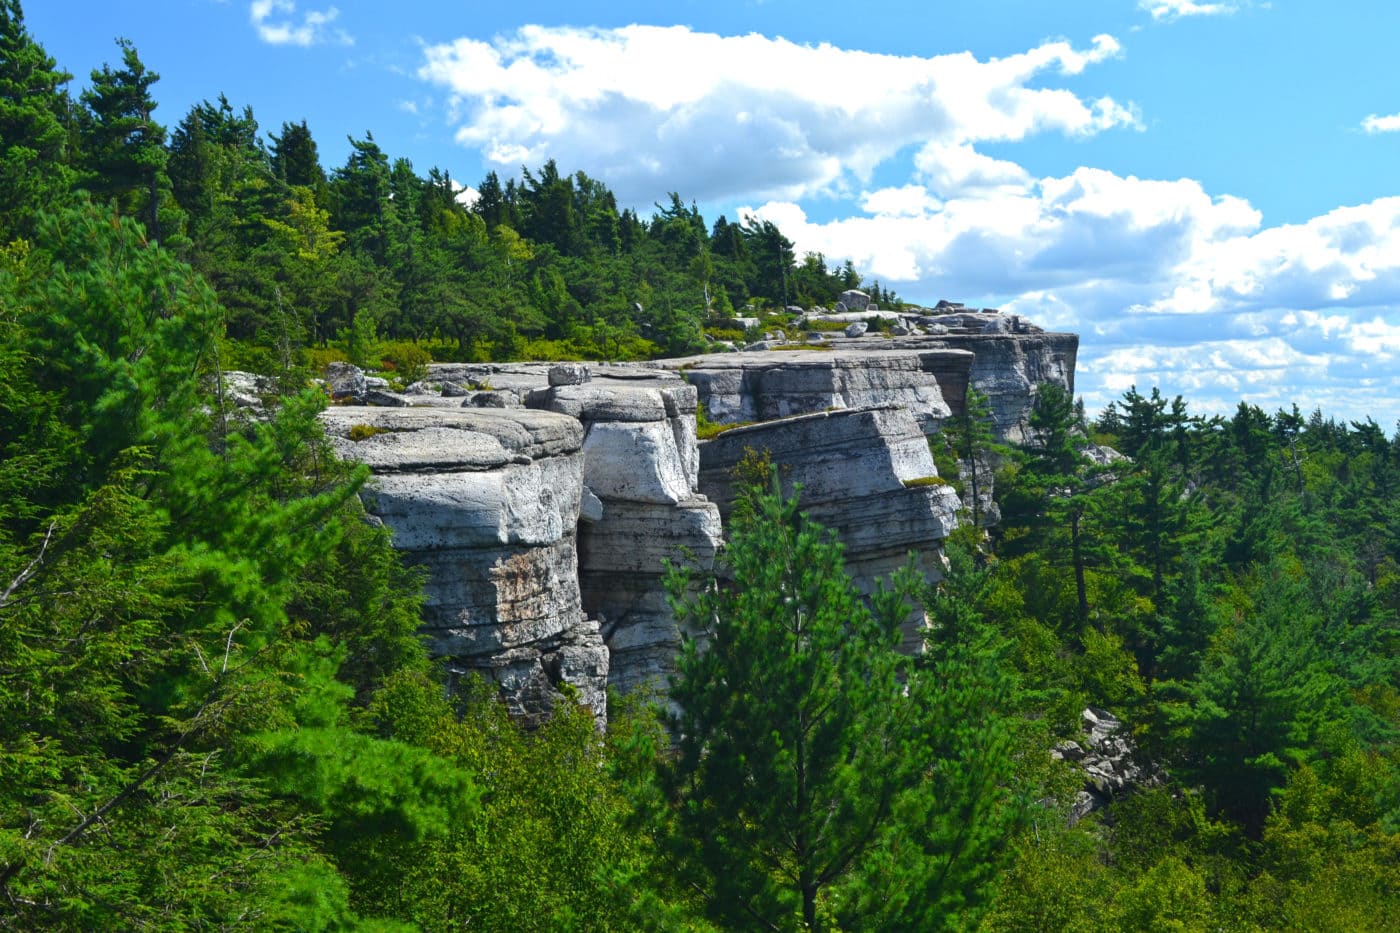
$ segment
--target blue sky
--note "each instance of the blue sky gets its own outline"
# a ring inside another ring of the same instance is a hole
[[[583,3],[299,0],[27,0],[28,28],[82,85],[91,69],[116,58],[115,36],[131,38],[159,82],[160,118],[173,126],[195,102],[225,93],[235,106],[251,105],[265,132],[306,118],[331,169],[349,153],[345,137],[371,131],[387,152],[473,185],[491,168],[509,175],[553,157],[565,171],[586,170],[643,211],[675,189],[710,219],[754,211],[776,221],[799,248],[854,262],[911,301],[997,305],[1082,336],[1077,390],[1095,410],[1132,384],[1184,395],[1196,411],[1230,411],[1241,397],[1271,410],[1292,403],[1347,418],[1373,417],[1390,432],[1400,415],[1400,72],[1393,67],[1400,3],[1224,0],[1133,0],[831,3],[820,0]]]

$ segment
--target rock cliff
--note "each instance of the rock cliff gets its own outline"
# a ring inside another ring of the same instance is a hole
[[[669,610],[662,581],[665,560],[689,563],[710,570],[722,541],[719,509],[697,491],[699,462],[696,439],[696,390],[672,377],[655,375],[533,390],[526,403],[578,419],[584,427],[585,487],[600,502],[600,512],[580,525],[579,579],[585,611],[599,620],[611,655],[610,684],[624,693],[643,688],[664,692],[682,638]]]
[[[365,495],[368,510],[391,527],[395,546],[427,571],[423,630],[433,654],[448,659],[450,676],[483,673],[498,682],[515,715],[528,722],[548,715],[562,683],[572,684],[590,707],[605,716],[608,654],[597,622],[584,617],[578,584],[576,532],[583,486],[582,425],[568,416],[538,411],[447,410],[350,406],[327,409],[322,419],[339,455],[368,465],[373,473]]]
[[[735,428],[701,445],[700,488],[717,503],[726,520],[734,500],[733,469],[750,450],[765,452],[776,465],[786,494],[798,491],[802,508],[814,520],[835,531],[845,547],[846,567],[858,589],[871,593],[877,580],[912,562],[916,570],[930,581],[938,580],[943,569],[941,543],[955,527],[960,502],[952,487],[938,477],[925,436],[910,410],[889,406],[815,414]],[[919,649],[918,616],[911,616],[904,632],[904,649],[913,652]]]
[[[852,577],[863,590],[914,558],[917,571],[934,580],[942,570],[941,542],[955,526],[960,503],[952,487],[936,474],[927,440],[950,414],[961,412],[969,383],[991,396],[1001,437],[1019,441],[1037,384],[1052,380],[1071,388],[1077,337],[1033,332],[1013,323],[984,333],[986,321],[974,314],[976,325],[893,338],[883,335],[841,338],[837,349],[720,354],[643,364],[532,364],[434,365],[428,378],[398,393],[339,366],[331,390],[346,401],[378,405],[334,405],[322,416],[337,452],[373,471],[364,496],[368,510],[392,529],[394,544],[427,572],[424,636],[454,677],[479,672],[496,680],[516,716],[530,723],[548,715],[566,683],[601,716],[606,715],[606,688],[664,690],[683,636],[670,614],[662,583],[664,559],[683,560],[708,570],[721,549],[723,522],[734,499],[731,472],[748,449],[766,451],[811,516],[840,535]],[[719,423],[757,422],[697,443],[697,404]],[[912,615],[904,633],[907,650],[918,650],[919,618]]]

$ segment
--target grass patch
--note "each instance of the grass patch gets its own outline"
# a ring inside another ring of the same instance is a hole
[[[746,426],[756,422],[717,423],[710,420],[705,405],[702,403],[697,406],[696,418],[697,432],[697,440],[708,440],[733,429]]]
[[[389,429],[361,423],[352,425],[348,432],[348,438],[353,442],[359,442],[380,434],[389,433]]]
[[[903,485],[907,488],[916,488],[938,486],[947,486],[951,485],[948,481],[937,475],[903,480]]]

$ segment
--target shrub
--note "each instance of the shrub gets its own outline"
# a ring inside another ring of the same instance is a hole
[[[379,434],[386,433],[388,429],[367,424],[353,424],[348,431],[348,438],[355,443],[369,438]]]
[[[426,378],[428,374],[428,365],[433,359],[429,351],[416,343],[405,341],[397,341],[384,344],[381,352],[386,369],[391,368],[406,385]]]
[[[315,373],[323,373],[329,364],[333,362],[346,362],[348,358],[344,350],[335,346],[326,346],[324,347],[308,347],[303,349],[304,360],[309,369]]]
[[[703,403],[697,406],[697,439],[702,440],[710,439],[731,430],[751,424],[754,422],[742,422],[722,424],[713,422],[709,419]]]

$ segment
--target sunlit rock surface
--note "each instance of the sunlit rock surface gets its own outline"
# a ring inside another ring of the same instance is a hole
[[[332,407],[322,415],[333,444],[343,458],[367,464],[373,474],[363,493],[367,508],[391,529],[395,546],[427,571],[423,630],[433,654],[447,659],[453,675],[481,672],[498,682],[514,714],[526,723],[548,716],[565,682],[577,689],[580,699],[602,717],[606,712],[607,652],[597,622],[584,616],[578,585],[576,532],[583,486],[582,424],[564,415],[526,410]]]
[[[751,450],[768,456],[778,467],[785,493],[799,495],[801,507],[813,520],[835,531],[845,547],[846,567],[857,587],[868,594],[879,579],[912,562],[917,572],[930,582],[940,579],[943,567],[941,544],[956,526],[959,499],[951,486],[937,476],[927,442],[912,412],[901,408],[888,407],[821,413],[732,429],[701,445],[700,489],[728,516],[735,497],[733,469]],[[904,649],[918,651],[921,617],[911,616],[904,630]]]

